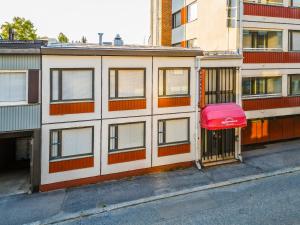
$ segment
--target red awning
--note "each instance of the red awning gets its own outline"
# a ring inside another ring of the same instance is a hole
[[[237,128],[243,127],[247,126],[247,122],[245,113],[242,108],[238,105],[233,103],[225,103],[223,104],[214,104],[208,105],[202,110],[201,115],[201,127],[206,129],[209,130],[219,130]]]

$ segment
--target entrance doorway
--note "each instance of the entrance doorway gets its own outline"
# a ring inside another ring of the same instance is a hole
[[[236,146],[235,145],[236,141],[235,140],[235,129],[230,129],[213,131],[209,131],[205,129],[202,129],[202,162],[204,165],[217,163],[219,162],[223,162],[227,160],[231,160],[235,159]]]
[[[30,191],[30,185],[31,181],[30,177],[30,169],[32,150],[32,136],[27,136],[17,135],[15,136],[10,134],[9,137],[0,137],[0,192],[0,197],[10,195],[22,193],[26,193]]]

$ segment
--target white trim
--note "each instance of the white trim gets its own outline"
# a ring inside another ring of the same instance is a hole
[[[25,101],[11,102],[0,102],[0,106],[10,106],[27,105],[28,103],[28,74],[29,74],[28,70],[0,70],[0,73],[25,73],[26,81],[25,89],[26,93],[25,97]]]

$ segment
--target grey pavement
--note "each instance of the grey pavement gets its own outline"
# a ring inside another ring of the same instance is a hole
[[[135,206],[123,208],[99,214],[94,216],[86,217],[58,224],[62,225],[128,225],[188,225],[192,224],[199,225],[300,225],[300,194],[299,190],[300,184],[300,171],[294,173],[281,175],[220,188],[203,191],[156,201]]]
[[[196,187],[207,185],[242,177],[261,174],[287,168],[300,166],[300,140],[271,144],[253,150],[244,152],[244,163],[239,163],[210,168],[200,171],[194,168],[136,177],[122,180],[102,183],[76,188],[72,188],[45,193],[41,193],[29,195],[25,194],[0,198],[0,225],[11,225],[29,223],[63,215],[99,208],[104,208],[114,204],[122,203],[148,197],[161,195]]]

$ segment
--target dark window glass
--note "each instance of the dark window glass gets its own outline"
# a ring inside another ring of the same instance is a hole
[[[172,26],[173,28],[177,28],[177,27],[181,26],[181,11],[179,11],[175,13],[172,15]]]
[[[300,74],[296,74],[292,75],[289,75],[290,83],[290,95],[300,95]]]
[[[274,94],[278,95],[282,93],[282,78],[280,77],[253,77],[249,78],[243,78],[242,83],[242,92],[243,96],[268,95],[274,95]]]

